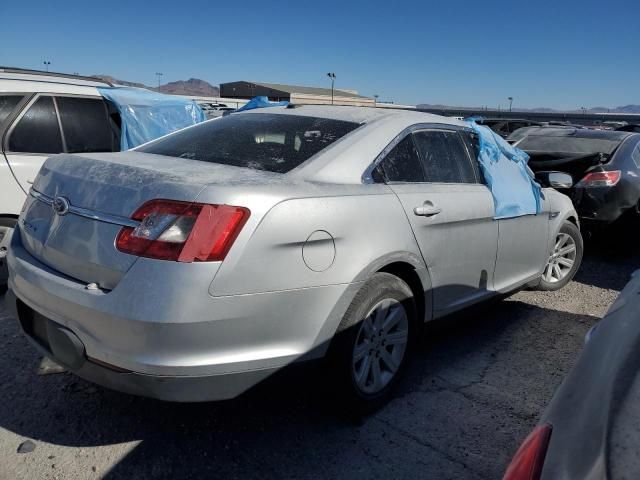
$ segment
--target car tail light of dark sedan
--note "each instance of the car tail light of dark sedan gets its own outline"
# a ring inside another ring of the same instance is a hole
[[[544,424],[536,427],[526,438],[514,456],[506,471],[503,480],[539,480],[541,475],[543,465],[552,431],[551,424]]]
[[[604,187],[615,186],[619,182],[621,175],[621,171],[618,170],[614,171],[602,171],[589,173],[580,180],[575,186],[584,188],[593,187]]]
[[[189,263],[196,261],[222,261],[251,214],[247,208],[227,205],[214,205],[168,200],[153,200],[143,204],[130,218],[141,222],[137,227],[123,227],[116,239],[116,247],[119,251],[138,256]]]

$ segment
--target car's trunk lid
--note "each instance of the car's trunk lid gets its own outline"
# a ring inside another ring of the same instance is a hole
[[[167,199],[183,201],[194,201],[205,186],[217,183],[228,184],[256,174],[245,169],[205,163],[197,161],[132,152],[116,154],[60,155],[48,158],[36,179],[21,215],[21,236],[26,249],[40,261],[66,275],[86,283],[97,283],[101,288],[112,289],[138,258],[118,251],[115,247],[115,239],[122,226],[131,222],[130,217],[143,203],[153,199]],[[56,198],[63,198],[69,204],[69,213],[54,211]]]

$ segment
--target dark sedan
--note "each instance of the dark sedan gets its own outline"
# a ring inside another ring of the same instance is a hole
[[[586,345],[577,363],[556,393],[538,425],[524,441],[507,469],[504,480],[577,480],[640,479],[640,457],[637,452],[640,440],[640,358],[638,351],[640,344],[640,324],[636,315],[640,309],[640,272],[637,271],[606,315],[589,333]]]
[[[606,225],[617,220],[624,214],[637,214],[640,210],[640,134],[628,132],[564,128],[543,128],[532,130],[515,145],[530,155],[529,165],[534,172],[551,171],[561,171],[572,175],[574,186],[562,192],[570,196],[579,214],[587,227]]]

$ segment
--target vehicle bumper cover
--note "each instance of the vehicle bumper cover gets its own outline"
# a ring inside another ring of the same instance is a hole
[[[7,304],[17,318],[22,304],[79,339],[87,359],[79,368],[69,368],[79,376],[117,390],[169,400],[193,401],[232,398],[277,370],[297,361],[322,357],[345,311],[359,287],[359,283],[335,285],[265,293],[219,297],[212,297],[207,290],[209,283],[196,275],[181,277],[176,262],[147,262],[151,265],[172,264],[173,272],[153,272],[146,268],[144,274],[160,286],[160,294],[148,292],[150,282],[142,280],[135,270],[142,262],[137,262],[114,290],[108,292],[86,290],[85,285],[61,275],[35,259],[14,238],[8,258],[10,274]],[[188,293],[179,297],[170,294],[171,289],[162,290],[167,283],[172,283],[175,290]],[[69,367],[69,363],[51,351],[50,356]],[[101,365],[105,364],[127,372],[117,372]],[[25,332],[32,342],[38,344],[37,340]]]

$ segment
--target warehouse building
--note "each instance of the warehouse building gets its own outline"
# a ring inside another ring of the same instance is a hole
[[[332,104],[332,89],[324,88],[258,82],[238,81],[220,84],[220,96],[227,98],[250,99],[256,96],[266,96],[272,101],[288,101],[298,104]],[[333,89],[333,103],[337,105],[370,106],[376,105],[374,99],[360,95],[354,90]]]

